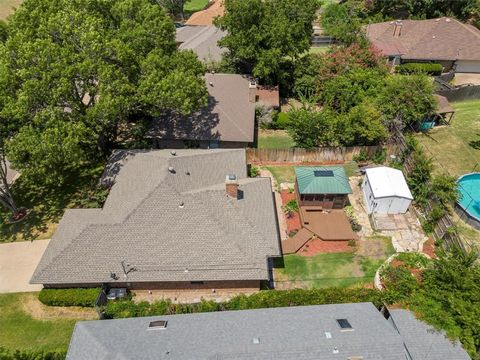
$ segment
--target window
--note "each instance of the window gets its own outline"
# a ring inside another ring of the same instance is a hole
[[[204,281],[191,281],[191,283],[190,281],[191,285],[203,285],[204,283]]]
[[[347,319],[338,319],[336,320],[342,330],[353,330],[353,328]]]
[[[314,172],[314,176],[317,177],[333,177],[334,175],[333,171],[331,170],[315,170]]]
[[[165,320],[157,320],[149,323],[149,329],[164,329],[167,327],[167,323],[169,323]]]

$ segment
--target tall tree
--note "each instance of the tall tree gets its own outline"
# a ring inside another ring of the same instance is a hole
[[[82,149],[83,161],[100,152],[104,153],[115,143],[121,126],[133,119],[161,116],[171,111],[187,114],[206,104],[207,92],[203,79],[204,67],[191,52],[177,51],[174,24],[162,7],[147,0],[121,0],[115,1],[89,0],[25,0],[8,23],[8,38],[0,55],[5,65],[9,81],[2,84],[5,97],[0,113],[0,118],[6,119],[17,127],[18,133],[9,143],[8,148],[16,167],[27,174],[31,171],[29,160],[40,154],[32,146],[36,139],[50,139],[53,134],[66,136],[63,142]],[[46,147],[42,150],[51,150],[47,159],[58,159],[55,154],[56,146]]]
[[[278,83],[281,73],[282,63],[295,60],[310,47],[310,42],[313,31],[312,23],[316,16],[316,10],[319,5],[318,0],[225,0],[225,15],[217,20],[216,24],[222,29],[229,32],[219,43],[223,46],[228,48],[229,52],[227,56],[228,60],[234,64],[238,71],[250,73],[266,82]]]

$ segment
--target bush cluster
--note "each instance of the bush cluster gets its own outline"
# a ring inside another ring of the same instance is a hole
[[[327,288],[325,289],[313,289],[309,290],[299,289],[284,291],[263,291],[249,296],[243,295],[237,296],[226,302],[219,302],[202,300],[201,302],[193,304],[174,304],[168,300],[160,300],[153,303],[144,302],[136,303],[131,300],[113,302],[109,302],[103,309],[105,318],[109,319],[145,316],[164,315],[231,310],[240,310],[264,308],[327,304],[338,303],[363,302],[373,302],[376,306],[380,306],[383,302],[383,294],[375,289],[355,288],[344,289],[342,288]]]
[[[441,75],[443,68],[441,64],[431,63],[405,63],[407,64],[402,64],[397,67],[396,70],[398,73],[406,75],[420,73],[435,76]]]
[[[0,346],[0,359],[3,360],[61,360],[65,359],[66,355],[65,351],[22,351],[18,350],[12,351],[8,350],[5,348]]]
[[[70,306],[93,307],[100,291],[100,288],[70,288],[68,289],[42,289],[39,294],[38,297],[41,302],[46,305],[53,306]]]

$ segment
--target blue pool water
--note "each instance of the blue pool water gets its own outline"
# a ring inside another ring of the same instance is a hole
[[[480,173],[473,173],[462,176],[458,181],[458,190],[460,194],[460,198],[459,203],[469,214],[479,220],[480,220]]]

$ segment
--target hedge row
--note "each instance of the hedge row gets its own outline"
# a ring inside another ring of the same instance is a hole
[[[93,307],[100,291],[100,288],[71,288],[67,289],[42,289],[39,294],[38,298],[43,304],[51,306],[70,306]]]
[[[109,302],[104,308],[104,315],[106,319],[124,318],[144,316],[165,315],[202,312],[254,309],[263,308],[296,306],[305,305],[314,305],[338,303],[372,302],[378,306],[384,302],[383,293],[373,289],[357,288],[348,289],[336,288],[329,288],[325,289],[316,289],[308,290],[298,289],[285,291],[267,290],[249,296],[241,295],[233,298],[229,301],[219,303],[203,300],[199,303],[191,304],[174,304],[168,300],[160,300],[153,303],[144,302],[136,303],[131,300],[113,302]]]
[[[66,355],[66,351],[21,351],[17,350],[13,351],[10,351],[5,348],[0,346],[0,360],[61,360],[65,359]]]
[[[430,75],[434,76],[441,75],[443,68],[441,64],[431,63],[408,63],[397,66],[396,71],[401,74],[408,74],[421,73]]]

